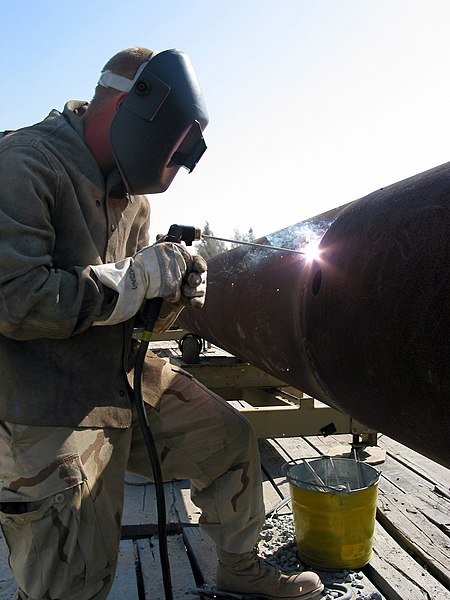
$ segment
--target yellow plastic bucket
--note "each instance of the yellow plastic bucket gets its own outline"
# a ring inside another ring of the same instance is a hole
[[[289,481],[298,554],[299,558],[307,565],[324,570],[358,569],[367,564],[371,558],[380,472],[365,463],[345,458],[322,456],[317,458],[304,459],[300,462],[294,461],[285,465],[286,475]]]

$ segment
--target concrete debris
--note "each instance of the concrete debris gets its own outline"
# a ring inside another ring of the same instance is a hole
[[[279,514],[277,511],[269,513],[261,530],[258,546],[258,553],[268,562],[286,573],[300,572],[311,569],[300,561],[297,555],[297,549],[295,537],[295,530],[292,513],[286,505]],[[373,591],[372,585],[370,591],[365,589],[364,576],[360,571],[347,570],[347,569],[335,572],[323,571],[313,569],[321,578],[325,586],[323,600],[334,600],[352,598],[359,600],[386,600],[378,591]],[[336,589],[332,587],[337,584]]]

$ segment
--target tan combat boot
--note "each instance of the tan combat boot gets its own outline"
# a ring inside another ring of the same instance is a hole
[[[306,571],[301,573],[288,575],[282,573],[274,567],[270,565],[257,555],[255,551],[242,554],[233,554],[218,550],[219,564],[217,570],[216,584],[218,590],[245,595],[259,595],[262,599],[273,600],[291,600],[295,599],[308,600],[314,600],[320,598],[324,587],[320,579],[315,573]]]

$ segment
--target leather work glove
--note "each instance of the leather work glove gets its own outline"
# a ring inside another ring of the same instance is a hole
[[[200,256],[198,255],[190,256],[187,262],[187,269],[181,287],[181,296],[178,302],[167,300],[163,302],[159,316],[154,326],[155,333],[162,333],[168,329],[175,321],[185,306],[190,306],[196,309],[202,308],[205,303],[207,275],[207,262]]]
[[[183,280],[181,291],[181,300],[184,305],[189,305],[194,308],[198,309],[203,307],[205,301],[207,276],[207,263],[200,255],[193,255],[188,265],[187,270]]]
[[[134,255],[116,263],[109,263],[97,265],[90,265],[90,267],[102,284],[118,293],[118,298],[112,314],[105,321],[95,321],[92,325],[113,325],[127,320],[136,314],[144,301],[152,298],[161,297],[173,303],[181,302],[183,278],[192,266],[193,260],[190,254],[182,245],[169,242],[164,242],[143,249]],[[191,293],[190,287],[186,292]]]

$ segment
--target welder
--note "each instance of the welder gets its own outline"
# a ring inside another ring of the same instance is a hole
[[[0,141],[0,369],[0,522],[20,600],[104,600],[113,584],[119,546],[125,470],[151,476],[147,452],[131,401],[132,331],[139,323],[141,308],[148,299],[164,298],[155,330],[164,331],[188,303],[201,309],[206,293],[206,262],[181,244],[165,241],[149,246],[149,203],[144,194],[165,192],[181,166],[192,171],[206,148],[202,134],[209,117],[188,55],[175,49],[155,53],[143,48],[129,48],[113,56],[104,67],[91,102],[69,101],[62,112],[54,110],[42,122],[7,134]],[[309,572],[286,576],[264,562],[253,552],[264,516],[259,455],[255,435],[244,417],[186,373],[149,353],[143,371],[143,394],[165,481],[184,477],[192,481],[192,499],[202,510],[201,524],[216,543],[218,553],[217,588],[273,598],[316,598],[323,588],[318,576]]]

